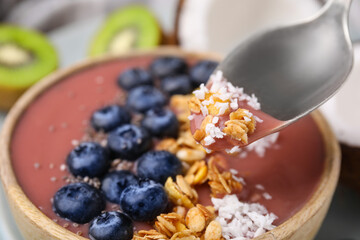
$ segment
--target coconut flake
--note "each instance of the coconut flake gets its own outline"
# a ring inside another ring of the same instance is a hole
[[[241,148],[239,146],[235,146],[230,149],[228,149],[224,150],[229,154],[232,154],[241,152]]]
[[[246,122],[250,122],[251,120],[249,117],[245,116],[244,115],[244,119]]]
[[[215,104],[215,108],[216,106],[219,110],[218,116],[219,115],[223,115],[226,111],[227,110],[229,109],[229,103],[225,102],[226,103],[216,102]]]
[[[210,115],[209,114],[207,107],[202,105],[201,103],[200,105],[200,109],[203,115],[204,116]]]
[[[237,100],[235,99],[236,100],[232,100],[230,104],[231,109],[233,110],[237,110],[239,107]]]
[[[260,103],[258,101],[257,97],[253,94],[248,98],[247,103],[248,105],[252,107],[256,110],[260,110],[261,108]]]
[[[271,200],[272,198],[272,197],[269,193],[265,192],[264,194],[263,192],[263,197],[267,200]]]
[[[260,123],[264,122],[263,121],[262,119],[256,116],[254,116],[255,120]]]
[[[66,165],[65,164],[61,164],[59,168],[60,168],[60,171],[65,171],[66,169]]]
[[[235,169],[229,169],[230,173],[231,173],[234,180],[242,184],[242,185],[246,185],[246,183],[244,179],[244,178],[237,176],[238,175],[238,171]]]
[[[214,100],[212,95],[209,99],[210,100],[206,100],[202,101],[202,104],[206,106],[212,104],[214,104]]]
[[[205,145],[210,145],[214,143],[215,143],[215,139],[209,135],[205,137],[204,140]]]
[[[233,168],[229,169],[230,173],[234,175],[237,175],[238,173],[239,172],[235,169],[231,169]]]
[[[277,140],[279,135],[279,133],[275,133],[260,139],[256,141],[245,147],[245,150],[249,152],[251,151],[255,151],[256,154],[260,157],[264,157],[267,149],[271,148]]]
[[[228,240],[233,239],[251,239],[260,235],[274,228],[273,221],[278,218],[276,215],[267,211],[266,207],[260,204],[256,203],[246,203],[239,201],[236,195],[227,195],[222,199],[216,198],[212,198],[212,202],[214,206],[218,213],[216,220],[220,223],[222,227],[223,237]]]
[[[274,147],[279,135],[279,133],[276,133],[269,135],[254,142],[245,147],[240,149],[239,154],[238,156],[241,158],[245,158],[247,157],[249,152],[253,152],[253,151],[260,157],[264,157],[266,153],[267,149]],[[231,151],[231,149],[226,149],[225,151],[228,153],[232,152]],[[234,148],[233,152],[235,150]]]
[[[212,120],[213,125],[214,124],[218,123],[219,119],[219,117],[215,116]]]
[[[225,137],[225,133],[221,131],[219,127],[217,127],[212,123],[208,123],[205,128],[205,132],[210,136],[213,138],[223,138],[224,135]]]
[[[201,100],[205,99],[205,94],[208,93],[208,90],[203,83],[201,84],[199,89],[194,91],[193,92],[196,98],[199,98],[197,99]]]
[[[212,153],[212,150],[205,147],[203,147],[207,154],[208,152],[208,154]]]

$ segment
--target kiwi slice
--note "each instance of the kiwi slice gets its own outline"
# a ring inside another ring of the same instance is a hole
[[[91,56],[98,56],[106,53],[113,54],[120,54],[131,49],[145,49],[154,47],[159,45],[161,41],[161,31],[157,21],[150,11],[146,7],[134,5],[123,8],[111,14],[91,43],[89,54]]]
[[[57,68],[58,64],[57,54],[54,48],[44,36],[36,31],[24,29],[16,26],[6,25],[0,25],[0,109],[7,110],[25,90],[39,80]]]

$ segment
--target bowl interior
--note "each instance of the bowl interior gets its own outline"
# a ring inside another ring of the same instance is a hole
[[[147,55],[149,56],[175,55],[191,59],[207,59],[220,60],[219,56],[212,54],[205,54],[189,53],[173,48],[164,48],[153,51],[145,52],[135,52],[122,57],[111,57],[92,60],[76,66],[67,70],[61,71],[40,82],[28,91],[17,103],[11,111],[5,123],[1,138],[0,146],[1,176],[9,201],[16,219],[24,234],[23,226],[35,228],[45,236],[55,239],[67,239],[82,238],[57,224],[43,214],[34,204],[30,201],[21,188],[14,173],[13,166],[11,160],[11,142],[14,132],[16,132],[16,124],[23,114],[26,114],[26,108],[46,90],[56,92],[57,88],[50,88],[55,84],[68,77],[74,74],[107,62],[109,63],[114,62],[119,58],[128,58]],[[338,145],[333,135],[326,122],[319,112],[314,112],[312,116],[321,132],[325,150],[325,165],[320,182],[311,198],[302,209],[275,229],[261,236],[260,238],[271,236],[275,236],[280,239],[287,236],[291,236],[305,225],[322,209],[326,213],[327,207],[329,203],[337,182],[340,161]],[[54,132],[58,128],[65,127],[67,122],[54,124],[47,129],[51,135],[52,127]],[[62,113],[60,108],[53,111],[55,122],[57,115],[76,114],[65,111]],[[103,84],[101,76],[94,77],[94,84]],[[55,184],[62,185],[61,181],[54,180]],[[115,93],[111,90],[105,94],[113,94]],[[95,104],[104,105],[103,101]],[[81,111],[91,111],[85,108]],[[79,131],[79,137],[84,133]],[[322,219],[315,222],[320,224]],[[65,146],[66,150],[72,146]],[[68,139],[69,144],[73,139]],[[95,91],[92,95],[97,95]],[[66,128],[71,129],[70,125]],[[91,77],[91,71],[88,76]],[[77,129],[75,125],[73,129]],[[49,179],[53,176],[49,175]]]

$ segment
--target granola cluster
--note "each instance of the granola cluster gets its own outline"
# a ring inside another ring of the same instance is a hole
[[[243,143],[248,143],[248,134],[252,134],[255,130],[256,123],[254,118],[252,114],[248,110],[244,109],[239,109],[234,112],[230,113],[229,118],[230,116],[230,120],[226,121],[225,124],[226,127],[223,130],[224,133],[232,138],[237,140]]]
[[[241,192],[243,188],[242,184],[236,180],[235,179],[232,174],[228,171],[220,171],[221,167],[221,158],[217,156],[214,156],[209,159],[208,165],[209,169],[208,178],[209,179],[208,183],[210,187],[213,197],[224,196],[222,195],[237,193]]]
[[[261,108],[254,95],[250,96],[244,93],[242,88],[235,87],[224,79],[221,72],[217,72],[214,76],[212,74],[210,87],[208,87],[201,85],[199,89],[194,91],[194,96],[189,100],[188,105],[192,114],[190,118],[194,118],[195,115],[202,115],[203,119],[201,125],[194,133],[194,138],[204,146],[208,146],[215,143],[216,139],[221,139],[227,136],[244,144],[248,144],[248,135],[254,132],[256,125],[256,120],[252,113],[246,109],[240,108],[239,102],[245,101],[248,106],[250,106],[256,110]],[[224,124],[220,121],[222,117],[230,117]]]

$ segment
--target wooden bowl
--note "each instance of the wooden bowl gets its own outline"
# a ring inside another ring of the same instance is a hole
[[[26,196],[18,183],[12,167],[10,151],[10,145],[13,132],[16,125],[22,114],[37,96],[59,81],[74,73],[105,62],[114,60],[116,58],[126,58],[130,56],[150,55],[154,56],[169,55],[175,55],[183,57],[195,57],[199,59],[211,59],[218,60],[221,58],[214,54],[208,54],[191,53],[185,52],[176,48],[162,48],[151,51],[132,52],[128,54],[116,57],[104,57],[96,59],[88,60],[71,68],[65,70],[59,71],[36,84],[23,95],[11,110],[5,122],[0,138],[0,155],[1,177],[11,210],[21,232],[26,239],[56,239],[60,240],[75,239],[86,239],[75,234],[55,223],[41,212]],[[318,126],[322,134],[325,147],[325,167],[319,184],[310,200],[306,203],[304,207],[289,219],[274,229],[255,239],[288,239],[297,240],[312,239],[317,232],[327,212],[338,180],[340,168],[340,150],[339,145],[327,123],[320,113],[316,111],[311,114]]]

